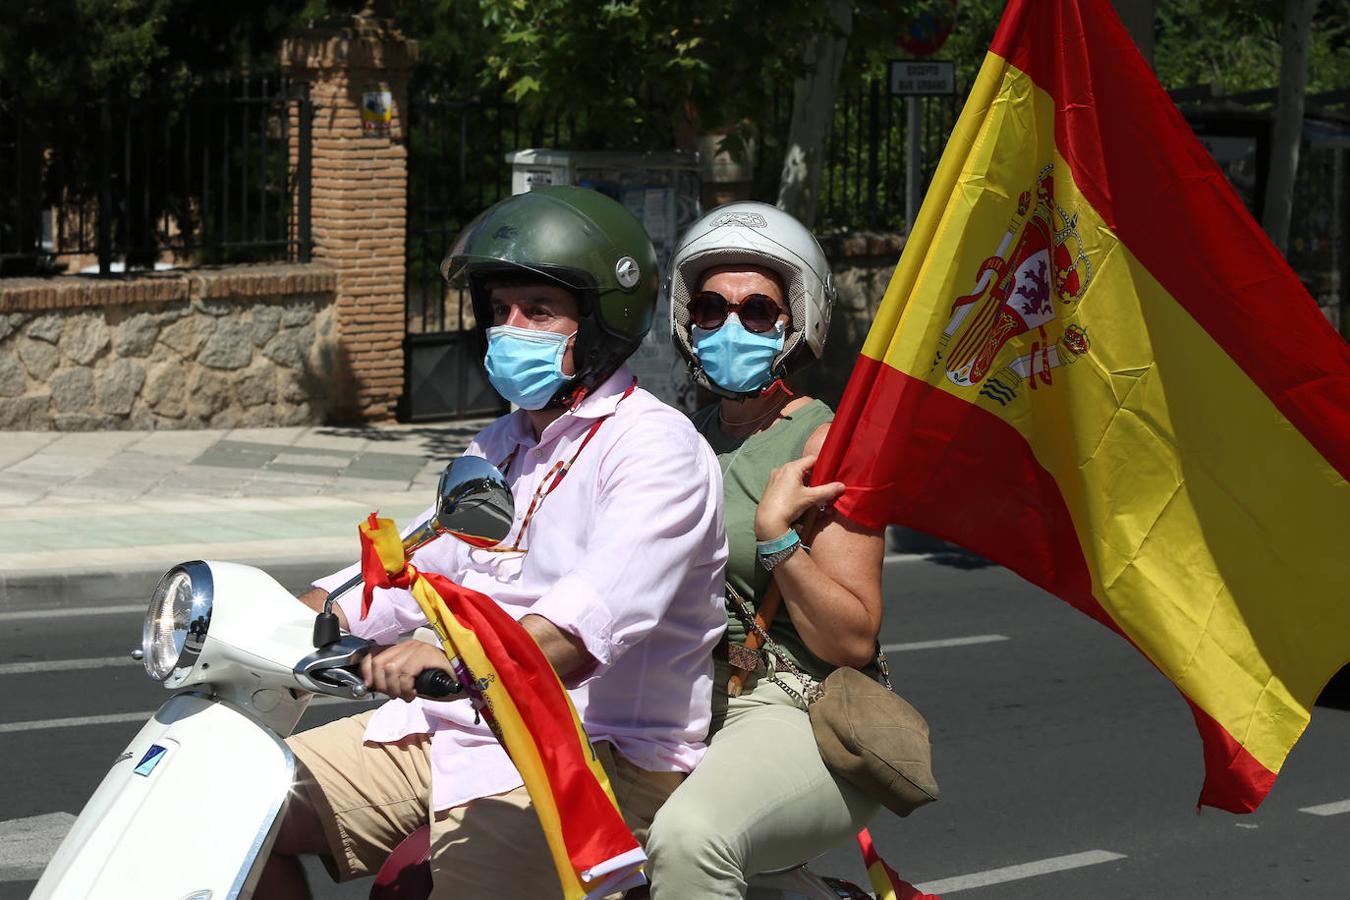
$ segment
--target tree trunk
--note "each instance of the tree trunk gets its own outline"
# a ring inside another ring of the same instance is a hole
[[[1154,27],[1156,0],[1112,0],[1112,4],[1126,29],[1150,67],[1154,66]]]
[[[833,117],[835,89],[852,29],[852,0],[828,0],[828,15],[838,31],[822,31],[816,35],[806,54],[807,73],[794,82],[792,115],[782,171],[777,205],[810,228],[814,221],[824,159],[824,142]]]
[[[1317,0],[1286,0],[1280,35],[1282,53],[1279,88],[1271,146],[1270,163],[1262,221],[1263,228],[1283,255],[1287,250],[1295,179],[1297,171],[1304,112],[1311,25]]]

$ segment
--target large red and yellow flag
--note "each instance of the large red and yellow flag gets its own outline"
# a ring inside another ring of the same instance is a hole
[[[532,637],[488,596],[461,586],[438,574],[420,572],[408,562],[395,522],[372,515],[360,527],[366,598],[373,587],[409,589],[447,650],[466,667],[484,704],[484,715],[520,773],[547,840],[566,900],[599,898],[646,881],[639,872],[647,858],[622,818],[607,776],[595,756],[581,722],[558,677]],[[368,611],[369,601],[363,598],[362,615]]]
[[[898,522],[964,545],[1059,596],[1131,641],[1188,699],[1203,739],[1206,775],[1200,803],[1249,812],[1263,800],[1327,680],[1350,659],[1350,488],[1350,352],[1251,217],[1150,72],[1105,0],[1012,0],[939,166],[845,394],[815,477],[849,485],[838,506],[847,516],[874,527]]]

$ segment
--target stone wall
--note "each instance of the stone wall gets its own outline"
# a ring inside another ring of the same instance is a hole
[[[838,291],[838,299],[833,312],[823,360],[803,371],[798,380],[802,389],[836,407],[899,259],[904,243],[904,234],[859,232],[820,238],[829,260]]]
[[[277,265],[224,268],[111,280],[72,277],[0,280],[0,430],[78,430],[225,427],[318,423],[327,415],[344,369],[334,334],[335,273],[321,265]]]

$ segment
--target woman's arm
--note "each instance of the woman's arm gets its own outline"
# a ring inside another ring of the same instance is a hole
[[[882,615],[881,572],[884,545],[882,533],[864,528],[828,509],[817,515],[813,539],[809,532],[804,543],[811,545],[811,552],[798,551],[773,569],[789,618],[808,649],[824,661],[841,666],[863,667],[873,658]],[[808,441],[802,458],[773,471],[757,511],[755,527],[758,540],[770,540],[784,534],[790,525],[814,506],[834,501],[843,493],[844,485],[838,482],[811,488],[804,484],[829,428],[829,424],[819,427]]]

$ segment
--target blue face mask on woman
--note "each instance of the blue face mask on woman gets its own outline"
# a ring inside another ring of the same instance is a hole
[[[488,347],[485,363],[490,383],[505,399],[523,409],[532,410],[542,409],[570,377],[562,372],[562,362],[569,340],[573,335],[502,325],[487,328]]]
[[[777,322],[773,330],[762,334],[750,332],[742,326],[737,315],[732,312],[720,327],[708,331],[695,325],[691,326],[691,338],[694,350],[707,377],[724,389],[735,392],[749,392],[761,388],[772,379],[771,364],[784,347],[785,331],[784,322]]]

